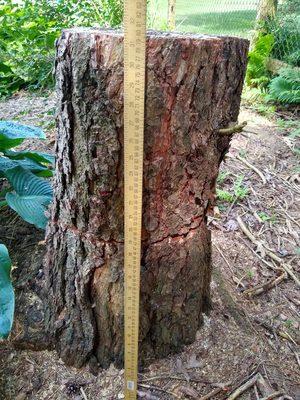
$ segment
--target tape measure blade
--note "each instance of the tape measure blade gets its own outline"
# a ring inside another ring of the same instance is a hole
[[[124,0],[124,7],[124,216],[124,230],[125,234],[124,261],[125,280],[124,284],[125,352],[125,400],[136,399],[137,389],[138,355],[139,309],[140,275],[141,231],[142,199],[143,155],[144,106],[145,80],[145,56],[146,34],[146,0]]]

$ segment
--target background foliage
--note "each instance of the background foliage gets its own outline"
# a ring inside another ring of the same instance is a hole
[[[54,43],[63,28],[75,26],[118,26],[122,20],[122,0],[84,0],[80,1],[74,0],[25,0],[21,1],[11,0],[0,0],[0,95],[7,95],[25,86],[33,88],[41,88],[53,85],[52,73],[54,54]]]
[[[188,2],[184,0],[176,0],[175,14],[176,31],[215,34],[225,34],[251,38],[256,37],[251,47],[246,83],[248,87],[261,90],[260,94],[270,101],[289,103],[298,103],[299,72],[286,74],[287,68],[300,68],[300,0],[283,0],[278,2],[276,14],[258,23],[256,17],[259,4],[265,0],[196,0]],[[0,0],[0,97],[11,94],[23,87],[34,89],[51,87],[54,83],[52,74],[54,57],[54,43],[63,28],[75,26],[103,26],[116,27],[121,25],[123,16],[123,0],[31,0]],[[148,28],[168,29],[167,13],[169,0],[148,0]],[[287,64],[279,71],[272,75],[268,69],[267,62],[270,57]],[[284,87],[284,95],[280,97],[279,92]],[[255,28],[259,33],[254,37]]]

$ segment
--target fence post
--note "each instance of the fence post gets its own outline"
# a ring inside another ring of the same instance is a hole
[[[279,0],[261,0],[259,3],[257,15],[256,19],[257,23],[265,21],[270,18],[271,20],[275,17],[277,9],[278,1]]]
[[[175,8],[176,4],[176,0],[168,0],[168,29],[171,31],[175,30],[176,17]]]
[[[276,15],[277,10],[278,0],[260,0],[258,5],[256,19],[256,25],[255,30],[252,36],[250,47],[250,50],[253,50],[255,46],[257,40],[259,36],[259,34],[262,30],[265,21],[274,19]]]

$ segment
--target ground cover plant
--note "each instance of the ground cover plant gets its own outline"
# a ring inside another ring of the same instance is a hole
[[[51,177],[53,174],[50,168],[54,161],[54,157],[46,153],[26,150],[20,151],[11,149],[22,144],[25,139],[45,139],[45,135],[43,131],[38,128],[32,127],[9,121],[0,121],[0,207],[4,208],[8,206],[27,222],[34,225],[38,228],[45,229],[47,221],[46,211],[52,199],[52,189],[50,183],[41,177]],[[11,281],[11,261],[6,246],[0,242],[0,338],[6,338],[10,331],[13,323],[14,301],[14,294]]]

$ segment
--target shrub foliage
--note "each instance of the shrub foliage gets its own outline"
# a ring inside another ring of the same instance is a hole
[[[22,87],[27,86],[34,88],[42,88],[53,84],[52,74],[54,54],[54,44],[62,29],[76,25],[91,26],[118,26],[122,20],[122,0],[84,0],[80,1],[74,0],[0,0],[0,96],[11,94]]]

